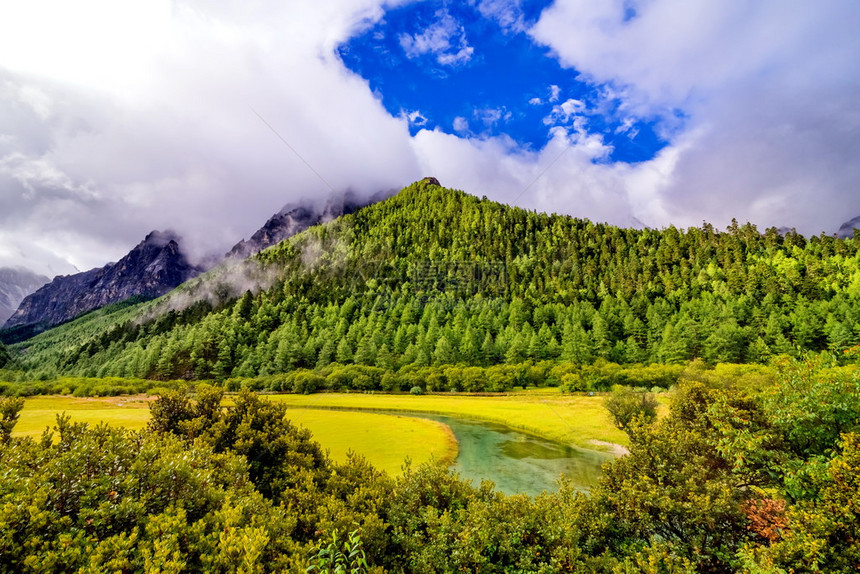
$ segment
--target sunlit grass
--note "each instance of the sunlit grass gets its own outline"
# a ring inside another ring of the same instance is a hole
[[[407,457],[416,465],[433,459],[442,464],[449,464],[456,458],[457,442],[446,425],[424,419],[382,414],[301,409],[290,409],[289,417],[294,423],[309,428],[320,445],[329,450],[333,460],[345,462],[349,449],[364,456],[376,467],[395,475],[399,474]],[[27,398],[13,435],[39,437],[46,428],[55,426],[57,414],[67,413],[73,421],[94,424],[104,422],[110,425],[135,430],[145,427],[149,419],[148,401],[143,397],[79,398],[61,396]]]
[[[323,393],[308,395],[267,395],[267,399],[285,403],[290,409],[288,416],[297,423],[307,427],[336,460],[345,460],[348,449],[364,455],[377,467],[397,474],[407,455],[417,464],[433,458],[447,463],[456,456],[456,444],[446,426],[431,421],[373,413],[333,411],[329,409],[371,410],[433,413],[500,423],[515,429],[564,443],[595,449],[595,441],[628,445],[627,436],[613,426],[601,397],[526,391],[502,396],[396,395],[345,393]],[[149,418],[148,401],[142,397],[83,398],[64,397],[34,397],[27,400],[15,430],[17,436],[37,436],[55,423],[56,414],[66,412],[77,422],[106,423],[131,429],[144,428]]]
[[[84,422],[92,424],[104,422],[114,426],[120,426],[133,430],[143,428],[149,420],[148,401],[141,397],[80,398],[61,396],[39,397],[27,398],[14,431],[14,436],[39,436],[48,427],[54,426],[57,414],[64,413],[68,414],[73,422]]]
[[[596,396],[565,395],[555,392],[534,393],[524,392],[502,396],[393,395],[345,393],[323,393],[308,395],[274,395],[267,398],[283,402],[292,407],[323,409],[327,408],[416,412],[439,414],[482,420],[503,424],[515,429],[557,441],[593,449],[596,440],[624,445],[628,444],[627,436],[613,425],[608,413],[603,406],[603,398]]]
[[[446,465],[452,463],[458,453],[456,440],[447,425],[433,421],[410,417],[361,412],[306,409],[290,409],[289,417],[294,423],[308,428],[323,447],[329,449],[331,457],[338,461],[345,461],[350,450],[363,455],[376,467],[395,475],[400,474],[407,456],[414,464],[421,464],[432,459]]]

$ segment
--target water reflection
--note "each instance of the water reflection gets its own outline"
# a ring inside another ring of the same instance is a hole
[[[557,490],[557,479],[563,473],[578,487],[585,490],[594,485],[600,476],[602,463],[611,458],[609,454],[565,445],[518,432],[502,425],[468,420],[445,416],[410,413],[410,415],[443,422],[451,428],[459,444],[459,453],[453,468],[464,479],[472,480],[475,485],[484,479],[493,481],[497,489],[507,494],[525,493],[533,496],[545,490],[552,491]]]

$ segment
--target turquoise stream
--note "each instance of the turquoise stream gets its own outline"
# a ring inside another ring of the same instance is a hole
[[[558,489],[557,480],[563,472],[578,489],[586,490],[595,484],[601,473],[601,465],[613,456],[607,453],[569,446],[519,432],[502,425],[446,416],[418,413],[398,413],[442,422],[450,427],[458,442],[459,452],[452,470],[477,485],[483,480],[491,480],[499,490],[507,494],[523,493],[535,496],[543,491],[553,491]]]

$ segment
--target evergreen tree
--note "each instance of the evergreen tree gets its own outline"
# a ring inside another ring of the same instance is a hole
[[[457,359],[454,347],[447,337],[441,337],[438,341],[433,356],[433,365],[438,366],[456,363]]]
[[[675,328],[673,324],[668,324],[664,327],[662,339],[658,347],[657,354],[658,359],[662,362],[672,364],[678,364],[687,361],[689,358],[687,350],[687,342],[684,337],[684,333]]]
[[[528,351],[528,344],[522,333],[517,333],[511,342],[505,354],[505,361],[509,364],[518,364],[523,362],[526,358]]]
[[[338,342],[335,355],[335,358],[338,363],[346,363],[351,362],[353,357],[353,353],[352,348],[347,338],[345,337]]]
[[[580,364],[587,364],[591,362],[593,357],[593,347],[592,339],[579,323],[566,326],[563,338],[562,347],[562,360]]]

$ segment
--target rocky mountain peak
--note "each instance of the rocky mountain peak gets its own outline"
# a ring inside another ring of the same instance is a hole
[[[0,325],[6,322],[18,307],[25,297],[50,281],[48,277],[21,267],[0,267]]]
[[[201,272],[199,268],[190,263],[181,249],[179,236],[171,231],[153,231],[120,260],[100,268],[72,275],[60,276],[25,298],[12,316],[7,321],[4,328],[26,328],[34,332],[68,321],[81,314],[135,296],[153,298],[162,295]]]
[[[393,191],[376,193],[368,197],[363,197],[350,190],[323,200],[307,199],[289,203],[273,216],[247,240],[243,239],[224,256],[231,259],[244,259],[299,233],[311,227],[354,212],[361,208],[382,200],[393,194]]]
[[[171,243],[178,245],[181,240],[180,236],[172,230],[161,231],[157,230],[153,230],[148,234],[140,244],[138,244],[137,248],[145,247],[160,248],[164,247]]]
[[[117,262],[81,273],[59,276],[25,298],[4,325],[6,340],[19,340],[72,319],[89,311],[136,296],[151,298],[160,296],[218,263],[221,259],[216,256],[192,266],[183,251],[181,236],[170,230],[154,230]],[[240,241],[224,256],[229,259],[243,259],[315,225],[326,222],[393,195],[394,190],[366,196],[349,191],[323,199],[309,199],[285,205],[248,239]]]

